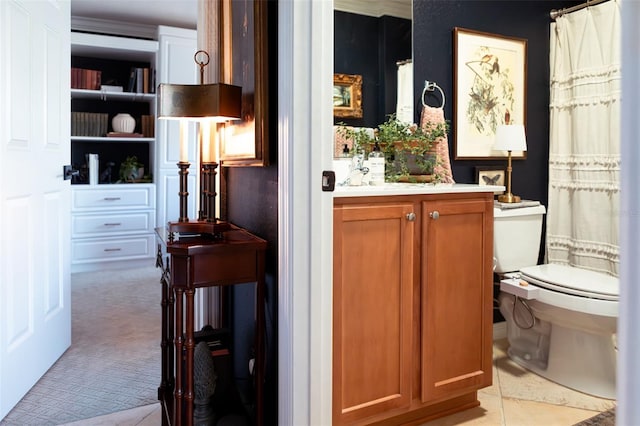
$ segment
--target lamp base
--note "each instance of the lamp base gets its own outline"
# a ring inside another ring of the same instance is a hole
[[[521,198],[518,196],[514,195],[511,193],[506,193],[498,196],[498,201],[504,203],[517,203],[521,202]]]
[[[197,235],[209,238],[218,239],[222,237],[222,233],[232,228],[229,222],[223,221],[216,219],[215,221],[195,220],[171,222],[168,223],[168,230],[169,240],[173,241],[175,237],[175,233]]]

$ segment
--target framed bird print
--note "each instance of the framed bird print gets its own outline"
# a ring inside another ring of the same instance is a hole
[[[498,125],[508,123],[526,125],[526,86],[527,40],[482,32],[456,27],[454,31],[454,123],[453,130],[455,153],[455,159],[481,159],[506,157],[508,152],[492,150]],[[514,151],[511,158],[524,158],[526,152]]]

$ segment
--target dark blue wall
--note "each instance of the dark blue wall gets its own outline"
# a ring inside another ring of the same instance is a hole
[[[549,124],[549,11],[575,5],[576,1],[467,1],[414,0],[413,16],[414,20],[414,82],[416,105],[416,121],[419,121],[420,97],[425,80],[435,81],[444,91],[447,97],[444,116],[450,121],[451,127],[449,138],[451,157],[454,152],[452,132],[456,125],[453,119],[454,76],[453,63],[453,28],[458,27],[507,36],[527,39],[526,131],[528,148],[525,160],[513,160],[512,192],[526,199],[539,200],[546,206],[548,197],[548,146]],[[506,160],[455,160],[451,159],[454,179],[459,183],[476,183],[475,166],[506,166]]]

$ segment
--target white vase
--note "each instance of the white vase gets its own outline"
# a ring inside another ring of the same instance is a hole
[[[126,113],[119,113],[113,117],[112,122],[112,127],[115,132],[124,133],[133,133],[136,123],[134,118],[130,114]]]

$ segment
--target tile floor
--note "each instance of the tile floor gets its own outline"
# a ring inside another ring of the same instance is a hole
[[[506,354],[507,343],[505,339],[494,341],[494,372],[493,385],[478,392],[481,406],[426,423],[420,426],[474,425],[481,426],[569,426],[586,419],[615,406],[615,401],[597,398],[565,388],[527,371],[510,360]],[[161,424],[161,410],[158,403],[125,411],[68,424],[63,426],[154,426]]]

